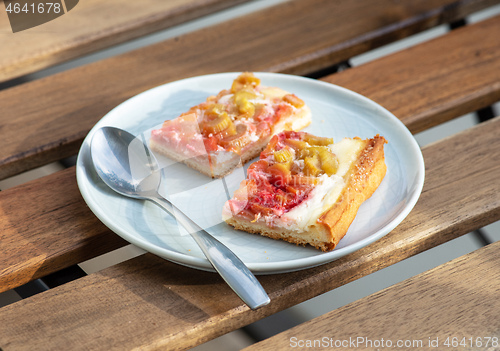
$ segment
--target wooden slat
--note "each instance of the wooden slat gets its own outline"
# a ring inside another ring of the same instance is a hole
[[[27,349],[44,346],[55,349],[62,347],[74,349],[133,349],[140,346],[144,349],[184,349],[198,344],[323,293],[499,219],[500,215],[500,179],[498,175],[500,171],[500,117],[423,149],[426,164],[426,180],[423,192],[416,206],[403,223],[386,236],[373,244],[329,264],[303,271],[278,275],[263,276],[259,278],[271,298],[271,304],[256,311],[249,310],[223,282],[217,275],[181,267],[147,254],[17,303],[7,306],[0,310],[0,347],[5,351],[22,347]]]
[[[465,14],[499,1],[485,0],[480,1],[420,0],[412,2],[385,0],[375,2],[368,0],[350,1],[311,0],[307,1],[291,1],[211,27],[132,52],[0,92],[2,144],[0,151],[0,179],[75,154],[83,138],[94,124],[106,113],[124,100],[149,88],[171,81],[190,76],[226,71],[274,71],[303,74],[337,63],[361,52],[447,21],[459,18]],[[483,31],[498,28],[492,25],[485,29],[480,25],[473,31],[479,38],[472,50],[488,36]],[[301,25],[296,25],[299,17]]]
[[[271,338],[243,349],[247,351],[256,350],[288,350],[299,345],[319,345],[306,349],[316,350],[329,348],[334,349],[350,350],[385,349],[390,344],[398,349],[417,350],[458,350],[496,350],[500,349],[500,320],[498,316],[500,309],[500,270],[500,241],[488,246],[355,302],[279,334]],[[402,347],[397,347],[399,341]],[[382,342],[385,347],[380,347]]]
[[[9,256],[4,256],[6,267],[14,266],[19,268],[0,277],[0,281],[8,281],[20,284],[54,271],[60,268],[61,261],[56,261],[55,257],[65,256],[65,266],[79,263],[78,259],[87,259],[102,251],[96,250],[94,243],[110,248],[116,247],[117,243],[112,235],[106,235],[100,231],[86,233],[85,231],[77,232],[71,227],[66,227],[67,222],[62,222],[59,226],[54,228],[54,232],[43,233],[44,239],[56,242],[62,239],[56,235],[59,231],[71,233],[71,238],[67,239],[74,244],[66,246],[56,246],[47,253],[51,259],[47,259],[43,256],[37,256],[33,258],[25,253],[23,245],[16,244],[26,242],[22,220],[18,223],[12,223],[6,216],[4,222],[8,224],[3,231],[4,235],[10,239],[4,242],[4,246],[0,243],[0,252],[9,252]],[[393,104],[395,100],[406,109],[406,115],[401,116],[404,121],[412,121],[412,111],[417,111],[431,119],[439,115],[444,99],[432,99],[442,93],[442,85],[435,83],[427,85],[425,97],[427,104],[422,105],[420,98],[412,98],[413,90],[409,89],[402,89],[393,95],[380,95],[378,102],[385,106]],[[74,182],[74,170],[60,175],[50,176],[39,181],[38,185],[30,187],[30,191],[22,190],[29,197],[44,199],[51,191],[64,194],[66,203],[82,203],[75,184],[71,185],[75,191],[70,192],[56,185]],[[331,81],[340,80],[350,76],[349,85],[355,90],[363,90],[370,73],[363,66],[354,68],[343,73],[327,77]],[[459,101],[468,100],[464,96],[477,101],[483,101],[481,95],[477,95],[469,80],[464,80],[453,89],[455,93],[447,104]],[[400,54],[378,60],[375,74],[386,76],[385,72],[391,72],[396,65],[394,58],[403,54]],[[500,21],[490,21],[482,24],[464,29],[464,37],[474,32],[476,37],[486,36],[490,32],[491,26]],[[461,41],[455,39],[455,32],[429,44],[433,47],[442,45],[449,36],[455,43],[454,47],[447,46],[447,53],[454,58],[456,52],[462,52]],[[0,208],[13,207],[22,207],[23,201],[16,202],[15,189],[10,192],[0,193]],[[422,83],[419,74],[412,74],[414,65],[405,65],[407,57],[403,55],[399,62],[406,70],[398,69],[399,73],[410,82],[414,80]],[[429,74],[433,72],[442,80],[441,84],[450,85],[456,82],[455,75],[442,75],[440,68],[428,72],[427,78],[433,82],[437,81]],[[475,67],[496,67],[500,65],[500,52],[495,56],[488,56],[489,59],[471,66],[470,70],[474,71]],[[55,210],[60,218],[70,218],[74,215],[69,207],[61,207]],[[81,221],[96,221],[91,212],[81,212]],[[483,75],[481,77],[497,76],[500,69]],[[377,83],[379,90],[385,89],[385,79]],[[75,251],[86,253],[85,257],[71,254]],[[425,51],[427,43],[422,45],[417,49]],[[33,236],[33,245],[36,246],[37,236]],[[36,233],[36,226],[32,226],[31,233]],[[358,75],[357,70],[362,70],[366,74]],[[110,241],[107,245],[102,245],[102,240]],[[30,216],[37,216],[29,212],[24,213]],[[489,41],[483,39],[484,46]],[[490,86],[498,83],[491,81]],[[5,284],[5,289],[12,286]],[[378,93],[376,88],[372,94]],[[387,65],[381,64],[387,60]],[[53,262],[59,262],[54,267]],[[35,270],[39,274],[32,274]],[[99,237],[104,234],[104,238]]]
[[[104,1],[98,0],[82,0],[68,13],[50,22],[13,34],[7,16],[0,16],[0,26],[2,54],[0,58],[0,82],[4,81],[48,67],[117,44],[199,17],[248,0],[149,0],[133,1],[111,0]]]
[[[351,89],[378,102],[401,119],[412,132],[416,133],[442,123],[463,114],[479,110],[500,100],[500,17],[496,17],[471,28],[464,27],[455,30],[447,35],[402,51],[379,60],[372,61],[362,66],[327,77],[326,81]]]
[[[126,242],[110,231],[94,216],[90,212],[79,193],[75,179],[75,167],[46,178],[33,181],[0,193],[0,244],[2,255],[0,255],[0,292],[8,290],[61,269],[123,246]]]

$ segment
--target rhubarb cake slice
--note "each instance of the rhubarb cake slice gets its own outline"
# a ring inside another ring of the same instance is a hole
[[[385,138],[378,135],[372,138],[364,140],[360,138],[344,138],[336,143],[330,138],[318,137],[305,132],[285,131],[274,136],[260,156],[259,160],[249,166],[246,180],[242,181],[239,188],[231,199],[226,202],[223,209],[223,220],[237,229],[301,245],[310,245],[323,251],[333,250],[346,233],[356,215],[361,204],[371,196],[378,187],[385,176],[386,168],[384,153]]]
[[[243,164],[259,155],[273,135],[285,130],[298,131],[311,123],[311,111],[302,99],[278,87],[266,87],[260,84],[260,80],[252,73],[244,72],[234,80],[230,89],[220,91],[217,95],[208,97],[204,102],[192,107],[175,119],[165,121],[161,128],[152,131],[150,145],[152,150],[175,160],[184,163],[206,175],[216,178],[228,174],[239,164]]]

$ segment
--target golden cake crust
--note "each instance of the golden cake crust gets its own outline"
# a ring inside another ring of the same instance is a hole
[[[318,230],[324,231],[329,240],[319,247],[322,251],[329,251],[334,249],[338,243],[345,235],[348,229],[355,217],[359,208],[364,201],[371,197],[382,181],[386,173],[386,167],[383,147],[386,142],[385,138],[378,135],[373,138],[366,140],[366,144],[358,157],[357,161],[352,166],[347,175],[349,177],[342,193],[338,201],[329,209],[322,214],[318,220]]]

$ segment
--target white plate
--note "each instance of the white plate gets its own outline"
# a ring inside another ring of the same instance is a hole
[[[182,165],[173,167],[168,173],[168,195],[194,219],[237,254],[255,274],[279,273],[299,270],[327,263],[366,246],[387,234],[405,218],[417,202],[424,183],[424,162],[419,146],[407,128],[393,115],[381,106],[358,94],[334,85],[302,77],[269,73],[256,73],[263,85],[279,87],[294,93],[305,101],[311,108],[313,117],[312,124],[304,130],[318,135],[332,137],[337,141],[345,137],[369,138],[379,133],[390,142],[385,146],[386,163],[388,168],[386,176],[374,195],[362,205],[347,234],[333,251],[324,253],[309,247],[299,247],[292,244],[234,230],[220,220],[221,209],[228,196],[221,181],[213,181]],[[238,73],[225,73],[189,78],[157,87],[140,94],[124,102],[105,115],[94,127],[84,141],[77,160],[77,179],[79,188],[85,201],[98,218],[113,231],[131,243],[168,260],[197,269],[212,270],[211,266],[190,236],[179,230],[174,220],[151,203],[126,198],[116,194],[105,186],[95,172],[90,159],[89,144],[94,131],[103,126],[116,126],[138,135],[142,133],[147,141],[150,131],[167,119],[175,118],[190,107],[203,101],[209,96],[229,87]],[[225,179],[230,195],[244,175],[241,168]],[[164,167],[167,160],[159,159]]]

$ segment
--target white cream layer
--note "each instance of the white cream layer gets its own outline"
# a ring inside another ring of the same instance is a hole
[[[308,198],[290,211],[273,220],[274,225],[284,227],[291,230],[302,231],[315,224],[320,215],[334,204],[338,199],[345,185],[344,177],[356,160],[361,148],[363,144],[362,140],[345,138],[339,142],[328,146],[331,151],[338,157],[339,165],[337,173],[329,177],[325,174],[319,177],[321,181],[310,194]]]

